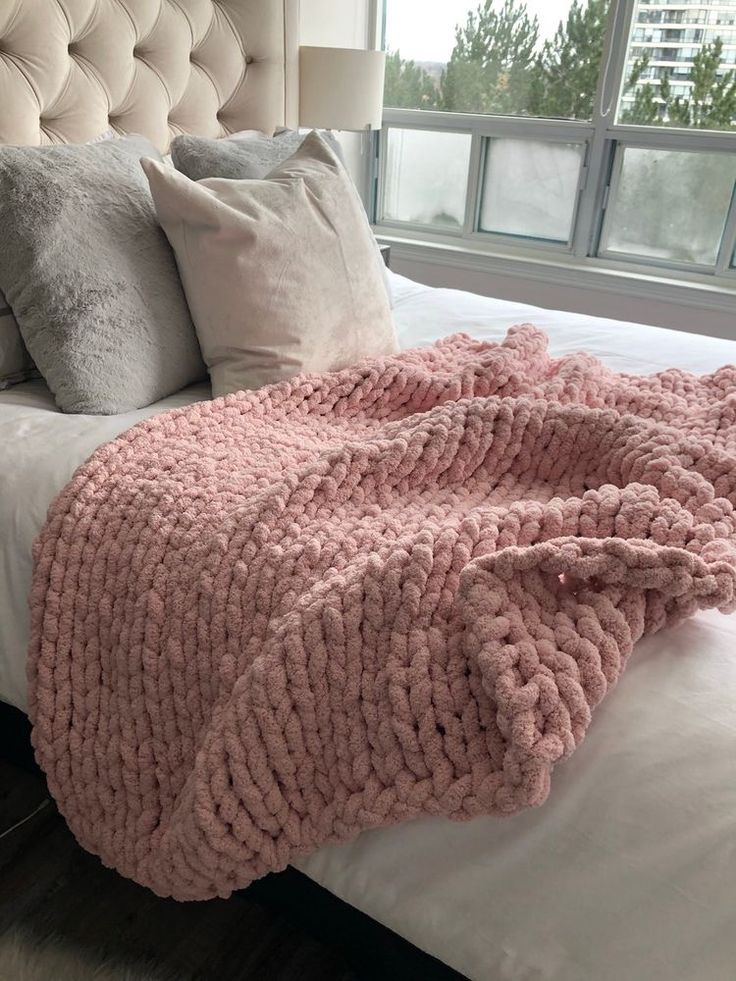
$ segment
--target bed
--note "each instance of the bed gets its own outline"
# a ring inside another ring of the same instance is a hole
[[[736,776],[735,623],[715,613],[706,613],[640,643],[620,685],[600,710],[583,747],[560,769],[546,805],[507,820],[480,818],[462,825],[431,818],[366,832],[349,844],[325,847],[295,864],[306,876],[457,971],[477,980],[600,981],[725,981],[734,975],[736,940],[732,886],[736,872]],[[9,72],[0,92],[0,141],[86,140],[110,121],[122,131],[142,130],[164,149],[172,132],[218,135],[246,126],[267,129],[289,118],[294,102],[294,5],[237,1],[216,6],[191,0],[179,6],[162,2],[158,17],[132,27],[149,39],[124,87],[113,74],[104,91],[82,71],[60,97],[56,79],[47,77],[49,113],[30,105],[22,74]],[[31,548],[51,500],[96,448],[141,420],[210,397],[207,385],[193,386],[144,409],[113,416],[63,415],[40,379],[0,393],[0,700],[26,709],[27,599],[32,569]],[[548,333],[553,356],[585,349],[615,370],[641,374],[674,366],[705,373],[736,359],[736,343],[428,288],[390,273],[393,310],[401,347],[423,346],[460,330],[482,339],[501,340],[509,326],[530,321]],[[29,50],[46,38],[46,21],[24,23],[19,0],[0,26],[0,57],[21,64],[19,44]],[[119,27],[115,5],[73,4],[72,36],[111,40]],[[158,104],[157,77],[174,70],[178,99]],[[155,63],[166,43],[182,63]],[[226,75],[205,81],[210,71]]]
[[[714,612],[641,642],[619,687],[607,701],[579,752],[560,771],[550,799],[542,808],[508,820],[478,819],[462,826],[434,818],[365,833],[349,845],[326,847],[298,863],[298,869],[331,892],[470,978],[612,979],[724,981],[731,976],[736,954],[731,890],[736,861],[732,844],[736,811],[736,707],[731,696],[736,682],[736,624]],[[0,696],[21,709],[25,706],[26,599],[31,577],[31,542],[43,523],[47,505],[94,448],[149,415],[208,397],[207,386],[196,386],[131,415],[104,417],[66,416],[57,411],[42,381],[33,381],[0,393],[0,428],[4,477],[0,524]],[[547,331],[554,355],[585,347],[615,369],[644,374],[674,364],[704,373],[736,358],[735,343],[424,287],[390,273],[395,317],[402,347],[424,345],[461,329],[481,338],[500,339],[511,325],[531,321]],[[674,711],[687,705],[684,721],[672,726]]]

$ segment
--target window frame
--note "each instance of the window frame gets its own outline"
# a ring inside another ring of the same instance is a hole
[[[715,267],[670,262],[637,255],[602,251],[608,206],[614,201],[612,182],[626,146],[699,152],[714,151],[736,154],[736,132],[634,125],[615,121],[624,82],[636,0],[611,0],[592,120],[564,120],[517,116],[480,115],[416,109],[384,109],[382,130],[374,133],[374,171],[372,177],[371,211],[377,234],[414,234],[429,241],[462,246],[463,241],[471,249],[548,260],[557,256],[560,262],[581,261],[599,268],[625,270],[644,275],[660,272],[687,281],[724,285],[732,289],[736,284],[736,179]],[[585,143],[586,149],[582,163],[571,236],[567,244],[479,229],[487,139],[498,137],[541,139],[545,142]],[[461,229],[437,231],[430,226],[406,222],[381,220],[386,159],[382,149],[390,128],[402,128],[471,133],[471,151],[466,193],[465,223]],[[383,44],[383,4],[374,3],[376,42]]]

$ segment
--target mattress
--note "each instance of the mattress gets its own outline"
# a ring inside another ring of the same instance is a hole
[[[298,863],[299,869],[334,893],[474,980],[495,981],[732,981],[736,974],[736,718],[736,619],[708,613],[639,643],[622,682],[599,709],[587,739],[572,759],[557,769],[550,798],[542,808],[505,819],[478,819],[461,825],[428,817],[409,824],[366,832],[350,844],[327,847]],[[31,545],[54,495],[96,447],[147,416],[209,396],[205,386],[188,389],[145,410],[114,417],[63,416],[41,382],[31,382],[0,394],[0,697],[22,708],[26,705],[25,657],[28,629],[26,601],[31,575]],[[553,355],[586,349],[616,370],[643,373],[676,366],[703,373],[736,359],[736,342],[551,311],[447,290],[432,290],[391,274],[395,314],[402,347],[424,344],[459,330],[480,337],[500,340],[510,325],[530,321],[548,332]]]

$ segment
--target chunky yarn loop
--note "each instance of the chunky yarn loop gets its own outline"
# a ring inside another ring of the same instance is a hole
[[[325,376],[311,376],[181,409],[146,421],[96,452],[54,503],[36,547],[29,674],[35,748],[53,794],[79,842],[125,875],[179,900],[222,896],[326,843],[350,839],[362,830],[429,814],[463,820],[487,814],[511,814],[546,800],[553,768],[582,741],[595,707],[617,681],[637,639],[708,607],[731,612],[736,604],[736,367],[700,379],[675,370],[650,377],[617,376],[585,354],[552,360],[539,330],[521,325],[501,344],[481,343],[459,334],[430,347]]]

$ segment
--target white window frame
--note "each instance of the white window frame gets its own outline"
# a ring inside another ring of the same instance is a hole
[[[599,251],[611,189],[626,146],[673,150],[725,152],[736,155],[736,133],[620,124],[614,121],[623,84],[636,0],[612,0],[604,45],[601,70],[591,121],[561,120],[513,116],[479,115],[408,109],[384,109],[383,128],[375,137],[371,205],[376,234],[387,238],[401,238],[494,254],[571,265],[579,262],[593,269],[626,272],[641,276],[662,275],[684,282],[736,289],[736,181],[715,268],[673,263],[658,259]],[[530,138],[551,142],[582,143],[586,144],[571,237],[567,244],[479,230],[485,140],[495,137]],[[465,220],[462,229],[436,231],[427,226],[404,222],[382,220],[385,155],[380,151],[389,128],[401,128],[470,133],[472,139],[466,198]],[[373,1],[375,40],[382,47],[383,21],[382,4]]]

